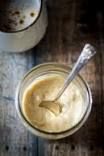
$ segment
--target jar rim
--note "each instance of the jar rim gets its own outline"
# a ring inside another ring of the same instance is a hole
[[[25,74],[23,78],[20,82],[17,88],[16,95],[15,103],[16,105],[17,112],[19,116],[23,122],[24,126],[34,134],[42,137],[47,139],[51,139],[54,140],[63,138],[67,136],[71,135],[81,128],[87,119],[90,113],[92,105],[92,96],[90,88],[88,84],[80,75],[79,73],[78,76],[77,76],[83,84],[85,86],[88,96],[89,100],[88,98],[88,104],[84,113],[82,117],[76,125],[69,129],[61,132],[57,132],[53,133],[44,131],[39,129],[34,126],[32,126],[32,124],[28,121],[27,120],[24,116],[21,109],[20,103],[19,96],[21,85],[26,78],[33,72],[40,69],[41,68],[47,66],[45,67],[52,66],[60,67],[60,69],[64,67],[69,68],[67,69],[71,69],[69,65],[58,63],[53,62],[49,63],[46,63],[40,64],[34,67]]]

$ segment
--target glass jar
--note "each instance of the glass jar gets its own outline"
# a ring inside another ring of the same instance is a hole
[[[87,119],[90,113],[92,105],[92,97],[90,89],[88,85],[79,74],[73,81],[75,81],[74,82],[80,90],[81,94],[82,94],[83,100],[84,101],[82,114],[81,119],[79,122],[70,129],[67,130],[63,132],[59,132],[55,133],[45,132],[40,129],[36,128],[29,123],[26,119],[23,113],[22,108],[22,100],[23,94],[26,88],[36,79],[41,76],[48,74],[59,74],[63,75],[67,77],[67,76],[71,70],[71,69],[69,66],[57,63],[46,63],[37,66],[31,69],[24,77],[19,84],[16,93],[16,100],[15,98],[16,109],[20,118],[22,122],[28,130],[32,132],[32,133],[36,135],[47,139],[51,139],[55,140],[56,139],[60,139],[73,134],[74,133],[78,130],[80,129]]]

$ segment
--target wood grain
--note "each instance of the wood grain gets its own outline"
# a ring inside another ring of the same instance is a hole
[[[50,0],[47,2],[48,8],[49,24],[46,35],[45,35],[43,40],[33,49],[26,53],[20,54],[9,54],[2,52],[0,54],[0,156],[44,156],[42,155],[49,156],[104,156],[104,91],[104,32],[104,18],[102,8],[96,2],[96,4],[91,11],[93,0],[91,4],[88,0],[62,0],[56,1]],[[97,50],[97,54],[95,58],[85,67],[81,74],[88,82],[91,88],[93,96],[93,106],[91,114],[88,120],[82,128],[76,133],[74,135],[58,141],[47,141],[36,137],[31,134],[24,128],[16,113],[14,104],[15,90],[17,85],[19,81],[26,72],[32,67],[38,64],[51,61],[72,64],[75,62],[83,46],[88,42],[95,46]]]

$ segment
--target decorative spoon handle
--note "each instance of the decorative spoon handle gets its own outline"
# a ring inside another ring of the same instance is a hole
[[[70,73],[65,81],[65,82],[62,88],[59,92],[57,96],[54,101],[58,100],[65,90],[76,76],[79,72],[88,62],[95,54],[96,52],[94,48],[94,47],[89,44],[86,44],[83,49],[79,57],[72,70],[71,73]]]

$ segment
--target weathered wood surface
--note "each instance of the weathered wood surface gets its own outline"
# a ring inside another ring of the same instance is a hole
[[[18,54],[8,54],[0,51],[0,156],[64,156],[104,156],[104,18],[102,6],[100,1],[95,3],[97,5],[91,5],[96,1],[84,0],[57,0],[59,1],[48,0],[48,7],[49,25],[45,36],[38,46],[26,53]],[[93,93],[93,106],[91,114],[88,120],[82,128],[76,133],[72,136],[66,138],[59,141],[47,141],[34,136],[27,131],[21,123],[16,113],[14,102],[15,92],[16,87],[19,81],[26,72],[32,67],[40,63],[46,62],[53,61],[71,64],[75,62],[79,54],[81,49],[86,42],[92,43],[97,49],[97,54],[95,58],[86,66],[82,72],[83,77],[88,81]]]

